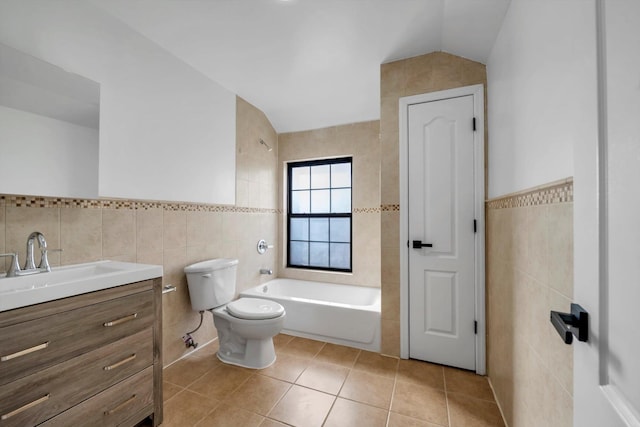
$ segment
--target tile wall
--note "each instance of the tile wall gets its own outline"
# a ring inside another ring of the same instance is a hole
[[[572,346],[565,345],[549,321],[549,310],[568,312],[573,295],[573,187],[571,178],[487,202],[487,365],[489,377],[507,424],[512,427],[539,426],[570,427],[573,422],[573,355]]]
[[[240,260],[237,283],[239,291],[255,285],[270,278],[259,274],[259,269],[265,267],[277,270],[275,250],[259,256],[255,247],[260,238],[275,243],[277,236],[277,222],[275,172],[277,157],[277,134],[263,113],[238,97],[237,108],[236,206],[228,206],[124,200],[85,200],[6,195],[0,195],[0,253],[17,251],[22,263],[25,255],[25,245],[28,234],[36,229],[46,236],[49,248],[63,248],[63,253],[50,255],[51,265],[65,265],[105,259],[164,265],[164,283],[177,286],[177,292],[165,294],[163,298],[164,365],[168,365],[186,353],[181,336],[198,325],[199,315],[191,310],[186,280],[182,268],[191,263],[216,257],[236,257]],[[197,342],[204,343],[216,337],[211,315],[205,312],[205,321],[202,329],[193,336]],[[273,148],[271,152],[257,142],[261,138]]]
[[[379,121],[371,121],[300,132],[279,134],[279,205],[284,215],[280,215],[279,252],[279,273],[280,277],[299,278],[336,283],[380,287],[380,154]],[[293,269],[286,268],[286,237],[283,233],[286,229],[286,162],[332,157],[345,157],[352,156],[352,180],[353,260],[353,273],[322,272],[315,270]]]
[[[399,98],[414,95],[477,84],[486,84],[486,68],[483,64],[442,52],[433,53],[381,65],[381,118],[380,122],[381,144],[381,257],[382,317],[382,353],[398,357],[400,348],[400,268],[399,221],[402,208],[399,204],[399,137],[398,118]]]

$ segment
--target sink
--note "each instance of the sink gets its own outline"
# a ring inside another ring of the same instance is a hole
[[[51,272],[40,273],[14,277],[0,277],[0,312],[53,300],[109,288],[135,282],[161,277],[163,273],[162,266],[114,261],[100,261],[96,262],[52,268]]]

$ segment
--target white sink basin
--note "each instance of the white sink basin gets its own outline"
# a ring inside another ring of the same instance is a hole
[[[144,280],[161,277],[163,273],[162,266],[112,261],[101,261],[53,268],[51,272],[39,273],[15,277],[0,277],[0,312],[35,304],[95,291]]]

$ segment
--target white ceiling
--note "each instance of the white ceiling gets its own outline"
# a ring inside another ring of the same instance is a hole
[[[443,51],[486,63],[510,0],[169,0],[91,0],[96,4],[134,29],[220,84],[253,104],[265,113],[278,133],[311,129],[347,123],[378,119],[380,114],[379,79],[380,64],[435,51]]]

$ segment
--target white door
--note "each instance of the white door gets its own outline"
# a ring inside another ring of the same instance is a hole
[[[640,18],[640,2],[636,0],[597,0],[600,41],[600,53],[599,130],[598,145],[585,141],[575,146],[576,172],[574,181],[575,279],[574,299],[590,313],[590,337],[587,343],[574,343],[574,426],[586,427],[640,426],[640,330],[637,320],[640,297]]]
[[[408,109],[408,159],[409,291],[409,357],[476,371],[475,335],[475,314],[474,145],[474,101],[472,95],[410,105]]]

